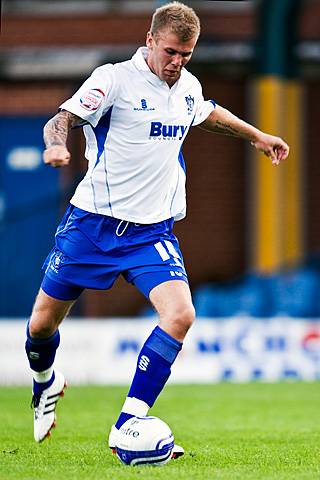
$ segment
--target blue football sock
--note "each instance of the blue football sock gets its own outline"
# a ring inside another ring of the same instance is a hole
[[[136,371],[127,397],[137,399],[141,404],[151,408],[169,378],[171,371],[171,367],[182,347],[182,343],[172,337],[157,326],[146,341],[141,350],[138,358]],[[132,416],[140,414],[135,411],[137,401],[129,411],[124,407],[116,423],[116,428],[120,428],[124,422]],[[140,404],[138,409],[140,410]]]
[[[43,372],[49,369],[53,365],[57,348],[58,348],[60,341],[60,335],[58,330],[51,336],[44,339],[32,338],[29,331],[29,324],[27,327],[27,339],[25,344],[25,348],[31,369],[36,372]],[[37,382],[34,380],[33,390],[35,394],[39,394],[53,383],[54,379],[54,371],[51,377],[47,382]]]

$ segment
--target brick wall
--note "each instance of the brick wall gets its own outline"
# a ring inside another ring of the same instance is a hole
[[[73,90],[66,83],[38,82],[0,82],[0,114],[3,115],[51,115],[57,111],[57,107],[61,104],[63,100],[69,97]]]
[[[46,17],[7,15],[3,20],[1,46],[4,47],[21,45],[26,46],[56,46],[114,44],[140,44],[144,42],[146,34],[150,26],[150,14],[136,16],[132,15],[123,15],[107,14],[96,16],[79,16],[75,14],[63,17]],[[254,18],[252,12],[245,15],[231,14],[221,16],[221,14],[208,14],[202,17],[202,33],[204,37],[213,35],[219,39],[235,39],[252,38],[254,33]]]
[[[112,12],[98,15],[79,15],[75,12],[71,15],[60,16],[12,15],[4,15],[2,19],[1,48],[16,46],[56,46],[114,44],[125,44],[129,43],[138,44],[145,41],[145,33],[150,25],[150,14],[116,14]],[[251,9],[240,12],[218,10],[214,12],[198,12],[201,20],[203,38],[209,37],[218,40],[252,40],[256,33],[256,23],[255,15],[258,4],[253,4]],[[299,22],[299,36],[304,39],[319,39],[320,35],[319,25],[320,9],[320,2],[316,0],[303,1]]]

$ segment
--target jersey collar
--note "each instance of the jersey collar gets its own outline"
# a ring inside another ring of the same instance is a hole
[[[133,56],[132,60],[137,69],[143,73],[149,82],[156,86],[164,86],[169,88],[166,82],[162,80],[155,74],[151,71],[146,61],[148,53],[148,47],[140,47]],[[179,81],[179,79],[171,89],[176,90],[177,85]]]

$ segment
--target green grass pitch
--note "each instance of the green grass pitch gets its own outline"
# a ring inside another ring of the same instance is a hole
[[[174,479],[179,480],[190,479],[209,480],[213,479],[244,480],[248,479],[305,480],[320,479],[320,383],[297,383],[271,384],[225,384],[211,385],[167,386],[151,413],[163,419],[171,426],[177,442],[182,444],[186,451],[185,456],[162,467],[128,467],[121,464],[107,447],[107,438],[110,426],[114,422],[127,390],[121,387],[70,387],[57,407],[58,421],[51,438],[39,445],[33,441],[32,424],[32,412],[29,408],[30,392],[28,388],[0,388],[0,480],[49,480],[53,479],[88,480]]]

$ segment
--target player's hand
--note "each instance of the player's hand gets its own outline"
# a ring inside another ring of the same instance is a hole
[[[65,146],[61,145],[58,145],[47,148],[44,152],[43,155],[43,159],[45,164],[48,164],[55,168],[57,168],[68,165],[70,161],[71,156],[70,153]]]
[[[262,134],[258,139],[251,142],[251,146],[252,145],[259,151],[263,153],[268,157],[269,157],[274,165],[279,165],[280,162],[288,157],[289,153],[289,146],[279,137],[274,136],[266,134]]]

